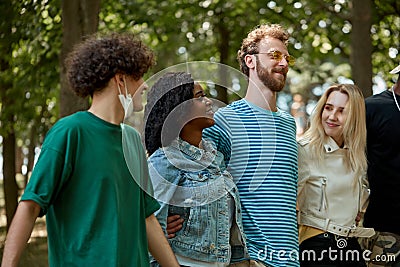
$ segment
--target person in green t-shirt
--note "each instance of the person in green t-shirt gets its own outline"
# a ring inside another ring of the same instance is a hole
[[[134,267],[149,266],[149,252],[164,266],[179,266],[157,220],[153,214],[159,208],[159,204],[151,195],[151,183],[146,183],[149,179],[146,157],[138,132],[131,127],[122,123],[133,111],[142,109],[141,93],[147,88],[142,77],[154,63],[153,53],[139,40],[131,35],[114,33],[101,37],[94,35],[77,45],[67,58],[66,62],[68,79],[72,88],[79,97],[92,96],[92,103],[89,110],[77,112],[58,121],[47,134],[34,170],[19,204],[5,243],[2,266],[17,266],[25,245],[31,234],[36,218],[45,215],[47,221],[49,266],[130,266]]]

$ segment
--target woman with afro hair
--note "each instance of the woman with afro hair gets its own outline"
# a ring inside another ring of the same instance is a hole
[[[146,156],[138,132],[121,122],[135,110],[142,109],[140,93],[145,87],[142,77],[153,64],[153,53],[139,40],[128,34],[111,34],[101,37],[93,35],[75,47],[66,60],[67,74],[72,90],[79,96],[92,98],[91,107],[86,111],[79,111],[58,121],[47,134],[40,155],[28,184],[22,197],[8,235],[4,251],[2,266],[17,266],[24,247],[30,236],[36,217],[46,215],[48,238],[49,266],[94,266],[98,267],[125,266],[149,266],[149,258],[148,249],[165,266],[179,266],[156,218],[153,214],[159,207],[158,202],[144,191],[134,180],[135,176],[143,180],[149,180]],[[129,146],[136,160],[127,165],[122,142],[123,134],[130,137],[131,142]]]
[[[212,101],[206,96],[202,87],[199,83],[195,83],[190,74],[182,72],[170,72],[162,76],[154,85],[148,93],[147,104],[145,108],[145,144],[149,156],[148,160],[150,175],[153,183],[155,197],[162,207],[155,213],[166,235],[167,216],[179,215],[183,220],[182,229],[169,238],[170,244],[181,266],[228,266],[236,255],[246,253],[245,242],[242,225],[238,192],[231,175],[226,171],[222,154],[215,149],[212,143],[208,142],[202,138],[202,130],[214,125]],[[154,259],[151,266],[160,266]]]

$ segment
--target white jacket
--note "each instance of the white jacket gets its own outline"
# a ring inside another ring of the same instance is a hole
[[[364,212],[368,204],[369,192],[369,185],[365,175],[356,175],[356,173],[348,170],[345,166],[345,159],[344,154],[347,148],[339,148],[335,141],[329,137],[329,141],[324,145],[325,151],[324,157],[320,163],[315,159],[311,158],[310,148],[308,140],[301,140],[298,144],[298,166],[299,170],[298,191],[298,223],[301,225],[307,225],[335,234],[342,236],[370,237],[374,234],[374,230],[370,228],[357,227],[355,221],[356,217],[359,212]]]

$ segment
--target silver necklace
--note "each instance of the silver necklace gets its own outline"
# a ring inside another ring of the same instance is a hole
[[[397,99],[395,95],[394,88],[393,86],[392,88],[392,92],[395,103],[399,111],[400,111],[400,107],[397,101]]]

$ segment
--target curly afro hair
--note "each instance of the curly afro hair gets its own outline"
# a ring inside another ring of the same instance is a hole
[[[184,105],[179,105],[193,98],[194,81],[189,73],[181,72],[169,72],[162,76],[152,87],[147,94],[147,103],[145,107],[144,115],[145,125],[144,129],[145,133],[145,145],[149,155],[153,154],[157,149],[170,144],[179,134],[179,125],[173,129],[164,129],[163,136],[161,136],[164,124],[168,116],[173,110],[179,114],[184,113],[183,108]],[[179,110],[174,110],[176,108]]]
[[[241,49],[238,51],[237,58],[239,62],[240,66],[240,70],[247,76],[249,76],[249,69],[246,64],[245,60],[245,56],[249,54],[255,54],[259,52],[259,44],[264,38],[269,37],[275,38],[281,41],[286,45],[288,44],[289,34],[281,25],[277,24],[264,24],[257,27],[248,33],[247,37],[242,41]]]
[[[126,33],[124,34],[112,33],[99,38],[96,34],[91,35],[84,41],[75,46],[73,50],[67,57],[65,62],[66,64],[68,80],[72,89],[78,96],[85,97],[89,95],[92,96],[95,91],[100,91],[105,88],[110,80],[116,73],[130,75],[136,80],[140,79],[148,70],[151,67],[155,64],[153,52],[138,39],[131,34]]]

